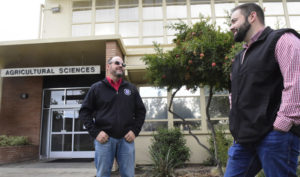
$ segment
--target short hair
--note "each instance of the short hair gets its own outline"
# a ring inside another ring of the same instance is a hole
[[[242,14],[243,14],[245,18],[249,17],[249,16],[253,11],[256,12],[258,18],[260,22],[264,25],[265,25],[264,13],[262,8],[258,5],[254,3],[247,3],[240,5],[231,10],[232,14],[235,11],[240,9]]]
[[[112,63],[113,58],[118,57],[119,57],[123,60],[120,56],[112,56],[114,57],[110,57],[107,62],[108,64]]]

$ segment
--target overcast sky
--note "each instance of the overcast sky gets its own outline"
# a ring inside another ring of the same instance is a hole
[[[43,4],[45,0],[0,0],[0,42],[7,41],[18,40],[37,39],[38,37],[39,22],[40,10],[40,4]]]

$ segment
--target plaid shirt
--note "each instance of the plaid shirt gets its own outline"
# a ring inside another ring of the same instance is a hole
[[[282,35],[278,42],[277,41],[275,52],[275,56],[279,64],[280,68],[284,81],[284,88],[282,92],[282,101],[278,112],[277,117],[273,125],[277,128],[284,131],[288,131],[294,125],[300,125],[300,39],[294,35],[290,33],[285,33],[287,34]]]

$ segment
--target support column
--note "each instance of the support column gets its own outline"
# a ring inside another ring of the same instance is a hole
[[[108,60],[111,57],[115,56],[119,56],[123,58],[123,59],[125,63],[125,59],[123,54],[117,41],[107,41],[106,44],[106,56],[105,61],[106,59],[105,65],[106,65]],[[105,66],[105,70],[106,68],[106,66]]]

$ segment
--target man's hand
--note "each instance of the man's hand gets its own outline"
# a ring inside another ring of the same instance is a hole
[[[108,141],[109,137],[104,131],[102,131],[97,135],[96,140],[98,141],[102,144],[106,143]]]
[[[135,137],[135,135],[131,130],[124,136],[126,137],[124,137],[126,141],[130,143],[134,141]]]

